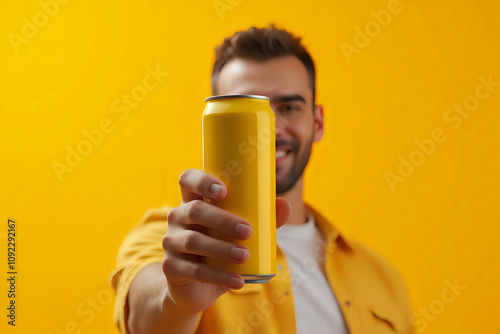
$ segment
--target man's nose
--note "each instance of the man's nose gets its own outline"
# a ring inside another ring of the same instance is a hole
[[[284,132],[286,127],[286,120],[277,113],[275,111],[275,127],[276,137],[282,136]]]

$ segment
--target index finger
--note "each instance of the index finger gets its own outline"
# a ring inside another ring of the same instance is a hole
[[[197,199],[202,200],[204,196],[216,200],[223,199],[227,193],[227,188],[222,181],[206,172],[198,169],[187,169],[180,174],[179,183],[181,189],[182,201],[186,203]]]

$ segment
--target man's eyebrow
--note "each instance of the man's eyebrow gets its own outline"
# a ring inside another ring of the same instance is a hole
[[[300,95],[296,94],[292,95],[288,95],[280,96],[275,99],[276,102],[280,103],[284,102],[297,101],[297,100],[306,103],[305,99]]]

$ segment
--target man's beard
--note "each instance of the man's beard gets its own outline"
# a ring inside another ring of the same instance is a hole
[[[280,140],[275,141],[277,146],[285,145],[289,145],[293,147],[293,159],[292,164],[288,172],[284,178],[280,181],[276,180],[276,193],[279,194],[285,193],[291,189],[302,175],[308,162],[311,153],[313,140],[313,135],[310,140],[306,145],[303,153],[299,156],[297,155],[299,146],[298,141],[288,142]]]

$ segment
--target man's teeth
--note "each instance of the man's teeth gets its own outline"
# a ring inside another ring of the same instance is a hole
[[[287,153],[286,151],[276,151],[276,158],[280,158],[284,157]]]

